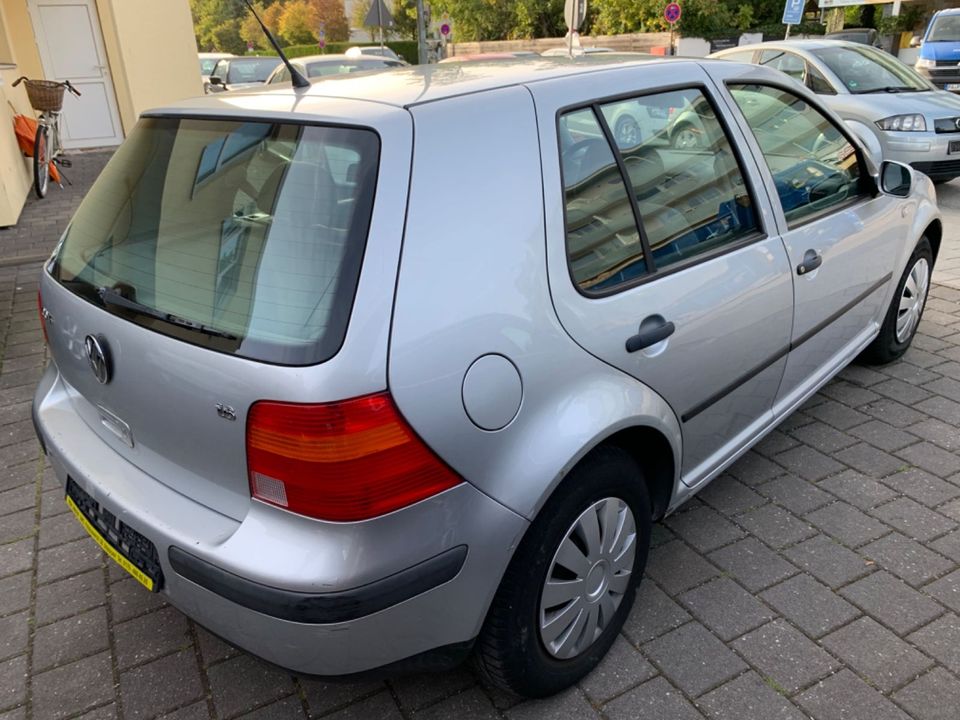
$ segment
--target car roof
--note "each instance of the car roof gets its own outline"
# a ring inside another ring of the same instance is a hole
[[[717,55],[738,51],[772,48],[790,48],[807,51],[819,49],[843,47],[861,50],[866,47],[872,47],[864,44],[841,40],[824,38],[816,39],[791,39],[743,45],[718,52]]]
[[[299,91],[286,84],[264,85],[254,88],[186,100],[168,109],[187,110],[207,110],[228,107],[234,112],[243,107],[243,97],[251,97],[250,105],[263,109],[270,105],[269,96],[277,96],[277,108],[288,106],[290,95],[296,94],[298,101],[317,100],[328,98],[368,101],[399,107],[405,107],[462,95],[557,78],[619,68],[636,67],[651,63],[721,62],[702,58],[648,56],[637,54],[598,53],[579,57],[543,57],[481,62],[402,66],[385,73],[353,73],[329,77],[311,79],[309,88]]]
[[[955,15],[960,14],[960,8],[948,8],[937,11],[935,14],[938,15]]]

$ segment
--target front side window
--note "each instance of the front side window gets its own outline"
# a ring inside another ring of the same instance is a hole
[[[115,153],[74,216],[50,270],[53,277],[72,292],[114,314],[152,330],[225,353],[281,364],[304,365],[323,361],[337,353],[347,329],[371,216],[379,153],[379,138],[370,130],[283,123],[176,118],[144,118]]]
[[[730,86],[732,96],[744,115],[748,125],[754,134],[772,175],[787,221],[794,223],[828,211],[861,195],[861,170],[855,148],[837,126],[803,99],[789,91],[769,86],[749,84]]]
[[[735,153],[711,105],[700,90],[688,89],[647,95],[574,111],[560,118],[560,141],[567,214],[567,253],[574,277],[582,290],[599,291],[612,289],[646,275],[724,248],[757,233],[759,229],[754,207]]]
[[[765,50],[761,52],[758,64],[776,69],[788,75],[799,82],[803,82],[804,77],[805,65],[804,60],[795,54],[781,50]]]
[[[230,64],[228,79],[229,84],[265,82],[269,76],[280,63],[278,59],[265,58],[261,59],[257,59],[234,61]]]

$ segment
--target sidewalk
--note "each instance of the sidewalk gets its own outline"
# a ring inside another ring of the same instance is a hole
[[[298,677],[271,667],[217,639],[139,585],[103,555],[68,512],[60,488],[41,457],[29,418],[30,398],[46,358],[36,316],[36,261],[0,270],[0,720],[269,719],[305,718],[443,720],[629,720],[956,720],[960,715],[960,272],[960,187],[939,187],[947,234],[923,324],[905,360],[882,368],[850,367],[682,510],[657,526],[646,576],[625,629],[601,667],[577,687],[545,702],[521,702],[483,685],[467,667],[443,674],[378,681],[335,683]],[[102,157],[86,156],[74,169],[75,188],[28,205],[18,228],[0,233],[0,259],[48,253]]]

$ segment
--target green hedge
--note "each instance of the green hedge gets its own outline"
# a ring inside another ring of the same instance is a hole
[[[284,47],[284,52],[290,58],[321,54],[338,54],[343,53],[349,48],[355,46],[378,46],[378,43],[331,42],[326,44],[322,52],[316,43]],[[390,48],[409,63],[414,64],[418,63],[418,49],[416,41],[388,41],[383,44]],[[271,51],[258,51],[257,54],[275,54]]]

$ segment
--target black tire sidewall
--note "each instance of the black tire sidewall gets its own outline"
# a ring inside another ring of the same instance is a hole
[[[915,247],[897,284],[896,289],[885,317],[878,336],[867,352],[868,359],[876,363],[888,363],[894,361],[904,354],[911,344],[919,328],[919,321],[907,339],[900,343],[896,337],[896,325],[900,299],[910,273],[917,261],[922,258],[927,259],[930,276],[928,280],[928,291],[921,309],[921,319],[927,301],[929,297],[929,288],[932,283],[933,259],[932,248],[929,241],[926,237],[922,237]]]
[[[527,532],[511,563],[493,603],[507,603],[510,608],[507,637],[516,639],[508,647],[499,647],[500,660],[512,690],[528,697],[546,697],[574,684],[596,666],[610,648],[632,607],[638,584],[646,564],[652,525],[649,500],[640,469],[627,452],[617,448],[598,448],[572,471],[549,500]],[[568,660],[560,660],[550,655],[542,643],[539,632],[540,596],[553,556],[570,527],[583,511],[595,502],[607,497],[617,497],[627,503],[633,513],[637,531],[635,561],[630,583],[612,621],[593,645],[580,655]]]

